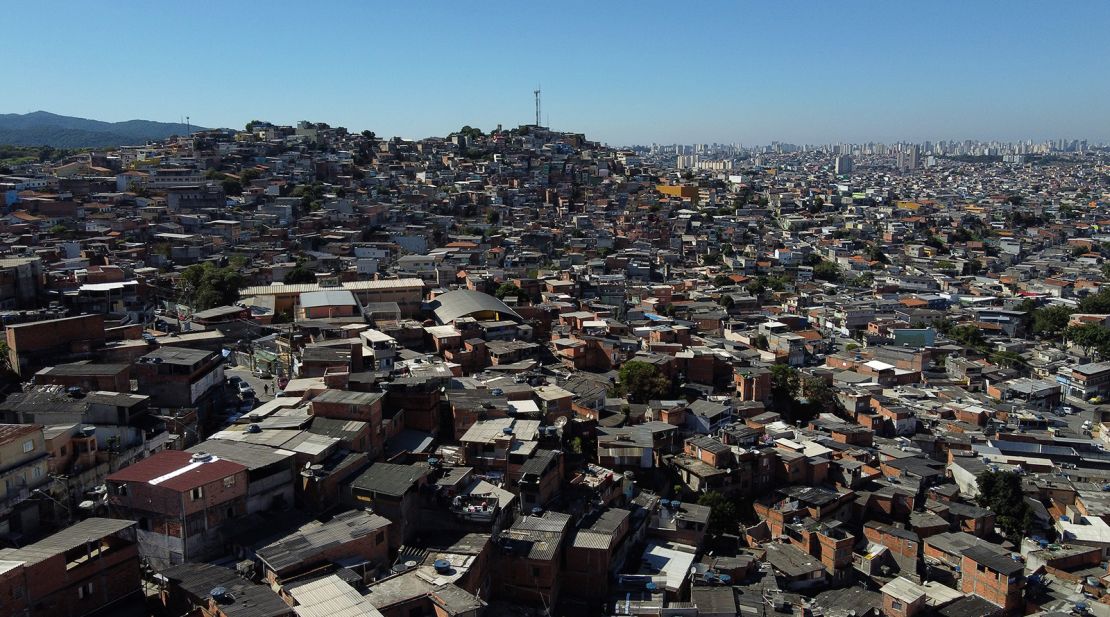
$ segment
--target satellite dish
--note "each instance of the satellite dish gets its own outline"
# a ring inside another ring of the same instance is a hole
[[[555,420],[554,424],[556,428],[562,428],[568,423],[568,418],[564,416],[560,416]]]

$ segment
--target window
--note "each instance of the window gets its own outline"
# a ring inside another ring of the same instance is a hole
[[[384,532],[378,532],[378,533],[375,539],[375,545],[379,545],[383,543],[385,539],[385,535]]]
[[[896,600],[892,600],[892,609],[895,610],[901,610],[903,609],[903,605],[900,601]]]
[[[23,452],[26,453],[32,452],[34,449],[34,440],[28,440],[23,443]]]
[[[203,495],[203,491],[202,487],[197,487],[190,490],[190,495],[192,500],[198,500],[202,499]]]
[[[43,471],[41,467],[34,467],[31,474],[33,479],[40,479],[43,475]]]
[[[67,448],[64,446],[60,448],[60,456],[64,456],[63,457],[67,455]]]
[[[115,485],[115,493],[119,496],[128,496],[128,488],[126,484],[121,484]]]
[[[88,582],[77,587],[78,595],[78,599],[81,600],[87,598],[91,596],[94,590],[94,585],[92,582]]]
[[[224,478],[223,483],[225,488],[229,488],[235,485],[235,476],[231,476]]]

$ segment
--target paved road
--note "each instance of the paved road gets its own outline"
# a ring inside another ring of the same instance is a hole
[[[237,376],[250,385],[254,390],[256,394],[256,398],[260,403],[272,400],[274,391],[275,380],[265,380],[255,377],[248,369],[241,367],[230,367],[225,370],[225,377]],[[265,386],[271,387],[267,395]]]

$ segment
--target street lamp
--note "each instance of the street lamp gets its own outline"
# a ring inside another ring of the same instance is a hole
[[[33,489],[31,493],[48,499],[56,504],[60,505],[65,509],[66,515],[66,525],[72,520],[72,512],[69,505],[55,498],[47,492],[41,489]]]

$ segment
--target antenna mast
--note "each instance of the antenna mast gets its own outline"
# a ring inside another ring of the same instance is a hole
[[[538,86],[534,91],[535,103],[535,126],[541,126],[541,90]]]

